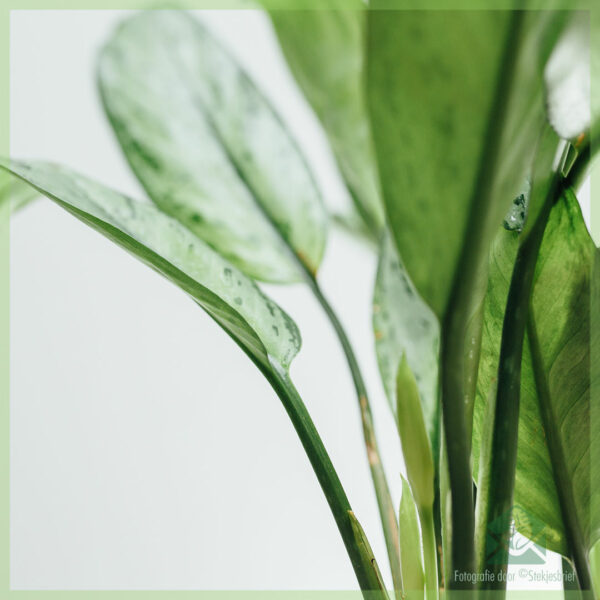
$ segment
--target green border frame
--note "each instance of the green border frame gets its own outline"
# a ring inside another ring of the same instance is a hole
[[[0,339],[6,342],[0,344],[0,424],[2,431],[0,446],[0,600],[57,600],[65,598],[72,600],[86,599],[93,600],[136,600],[147,599],[156,600],[197,598],[209,600],[361,600],[361,591],[263,591],[111,590],[39,590],[31,591],[10,589],[10,494],[9,343],[9,289],[10,203],[0,203]],[[0,155],[8,156],[10,149],[10,116],[9,93],[10,67],[10,11],[15,10],[123,10],[172,8],[189,9],[240,9],[257,10],[256,3],[251,0],[186,0],[173,3],[165,2],[149,3],[141,0],[0,0]],[[411,10],[500,10],[520,7],[521,2],[512,0],[387,0],[385,8]],[[528,5],[535,9],[549,9],[576,8],[590,10],[592,29],[600,32],[600,7],[592,0],[577,1],[561,0],[535,0]],[[600,158],[592,177],[590,197],[591,209],[591,229],[596,243],[600,245],[600,185],[595,185],[600,179]],[[563,595],[563,591],[513,591],[506,595],[511,600],[560,600],[564,597],[581,598],[578,593]],[[270,7],[283,10],[311,9],[320,10],[325,8],[321,0],[293,0],[294,8],[290,8],[291,0],[261,0]],[[592,72],[600,74],[600,34],[597,39],[592,38],[593,54]],[[592,402],[591,429],[600,429],[600,400]],[[592,445],[592,468],[600,468],[600,444]],[[600,306],[594,307],[591,328],[600,327]],[[474,593],[457,592],[452,594],[446,593],[445,598],[472,598]],[[596,82],[599,87],[592,87],[592,98],[600,94],[600,76]],[[498,593],[485,593],[485,600],[499,598]],[[591,355],[593,364],[600,365],[600,356]],[[600,391],[592,387],[592,397],[600,398]],[[599,143],[599,139],[592,139],[593,146]],[[600,376],[594,384],[600,387]],[[0,185],[4,180],[5,175],[0,175]]]

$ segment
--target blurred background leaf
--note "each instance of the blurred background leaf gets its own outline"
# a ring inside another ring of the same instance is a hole
[[[194,18],[182,11],[146,11],[122,22],[102,51],[99,62],[98,79],[104,107],[128,161],[150,197],[160,208],[177,219],[248,275],[265,281],[286,282],[303,280],[305,271],[316,273],[324,250],[327,222],[320,195],[306,162],[295,142],[269,103],[234,59]]]
[[[384,223],[384,214],[379,192],[377,173],[367,112],[365,104],[364,55],[366,16],[367,6],[360,0],[327,0],[321,3],[318,10],[294,10],[289,3],[285,10],[270,9],[269,14],[286,60],[299,86],[318,117],[327,135],[338,165],[358,212],[371,236],[377,240]]]

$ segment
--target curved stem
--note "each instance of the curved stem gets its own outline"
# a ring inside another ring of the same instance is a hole
[[[364,593],[365,598],[381,600],[387,600],[387,596],[380,577],[376,562],[364,535],[357,526],[349,501],[322,441],[304,404],[287,373],[273,365],[271,369],[257,364],[281,400],[300,439],[324,493],[341,535],[360,586]]]
[[[451,501],[451,579],[447,584],[450,589],[474,589],[473,575],[475,568],[475,522],[471,466],[470,411],[465,408],[465,341],[474,304],[485,293],[480,284],[482,271],[486,265],[491,227],[496,227],[490,221],[493,184],[502,146],[503,129],[506,124],[509,103],[507,99],[514,84],[514,76],[517,57],[522,41],[524,15],[523,11],[513,11],[505,46],[503,59],[485,140],[482,158],[472,196],[469,217],[466,229],[469,233],[464,242],[455,274],[452,288],[442,322],[440,379],[442,398],[442,409],[448,464]]]
[[[536,263],[547,221],[559,185],[558,177],[554,177],[554,183],[534,226],[519,247],[510,285],[503,324],[498,372],[498,380],[491,446],[485,525],[484,557],[493,556],[493,561],[487,565],[487,570],[494,573],[494,577],[484,582],[483,589],[506,590],[506,580],[503,576],[507,569],[517,455],[522,355],[530,299]]]
[[[310,276],[308,282],[316,298],[326,314],[335,331],[343,350],[351,372],[359,404],[361,419],[369,466],[377,500],[395,590],[399,592],[403,589],[400,562],[399,535],[396,513],[383,467],[377,443],[372,414],[365,384],[353,349],[345,331],[334,310],[323,294],[315,278]]]

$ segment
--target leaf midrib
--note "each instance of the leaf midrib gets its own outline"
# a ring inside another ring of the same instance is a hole
[[[577,574],[581,588],[585,590],[592,589],[592,581],[586,554],[586,545],[575,501],[575,497],[571,478],[568,472],[563,444],[560,437],[552,404],[552,397],[543,364],[539,339],[532,310],[530,308],[527,325],[527,339],[529,343],[533,372],[542,421],[546,434],[546,443],[551,461],[553,477],[559,502],[563,524],[567,540],[568,549],[575,561]]]

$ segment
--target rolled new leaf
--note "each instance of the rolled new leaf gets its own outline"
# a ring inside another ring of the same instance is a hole
[[[417,386],[414,376],[403,355],[398,371],[397,380],[397,407],[398,425],[407,476],[418,511],[423,539],[423,551],[426,582],[427,600],[435,600],[438,596],[437,558],[433,513],[434,495],[434,467],[430,443],[427,434]]]
[[[417,508],[409,484],[402,475],[402,491],[399,514],[400,542],[400,551],[404,592],[407,598],[414,596],[418,597],[423,595],[425,584],[421,548],[422,544],[419,526]]]
[[[400,363],[397,374],[397,419],[406,471],[417,506],[432,508],[434,500],[434,471],[432,453],[426,430],[417,384],[405,356],[403,356]]]
[[[104,107],[129,164],[152,200],[164,211],[177,219],[241,270],[254,278],[274,282],[302,281],[306,272],[316,273],[323,254],[326,237],[326,216],[320,195],[303,155],[275,111],[235,60],[199,22],[183,11],[161,11],[143,12],[122,22],[101,52],[98,68],[98,82]]]

